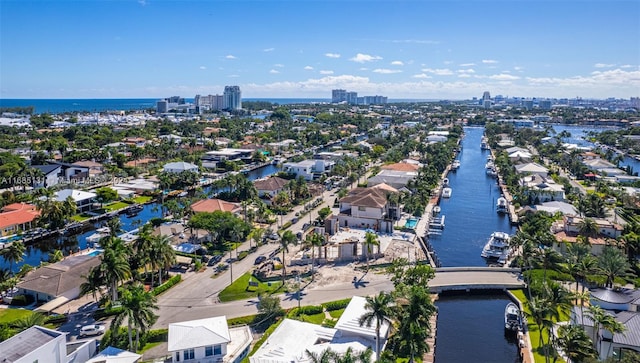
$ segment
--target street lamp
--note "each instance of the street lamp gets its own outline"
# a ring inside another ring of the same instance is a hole
[[[301,291],[301,283],[300,276],[298,275],[296,276],[296,280],[298,287],[297,295],[298,305],[298,309],[300,309],[301,305],[301,295],[300,297]]]
[[[232,256],[232,250],[230,250],[229,253],[229,264],[230,270],[231,284],[233,284],[233,271],[232,267],[233,263]]]

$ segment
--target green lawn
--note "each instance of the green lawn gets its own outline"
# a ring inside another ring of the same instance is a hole
[[[326,317],[324,312],[320,312],[322,313],[311,315],[302,314],[291,318],[293,319],[318,325],[322,324]]]
[[[335,319],[339,319],[344,312],[346,310],[343,308],[344,309],[332,310],[334,311],[329,311],[330,316]]]
[[[91,218],[91,216],[83,213],[84,214],[75,215],[71,217],[71,221],[72,220],[76,222],[81,222],[86,220],[90,218]]]
[[[144,347],[138,351],[138,354],[142,354],[146,351],[158,345],[162,344],[162,342],[153,342],[149,343],[146,343]]]
[[[258,294],[265,295],[269,295],[273,293],[280,293],[286,291],[281,288],[282,284],[281,281],[273,282],[269,284],[260,282],[254,277],[252,277],[250,273],[245,273],[232,284],[219,293],[219,298],[221,302],[224,302],[253,298],[258,296]],[[249,282],[250,278],[254,282],[258,282],[258,286],[249,286]]]
[[[108,213],[109,212],[113,212],[113,211],[128,207],[131,205],[129,204],[124,202],[118,201],[120,202],[116,202],[105,205],[103,209]]]
[[[545,363],[546,361],[543,348],[539,346],[540,338],[540,331],[534,321],[527,316],[527,326],[528,326],[531,349],[533,352],[535,363]],[[511,290],[511,292],[522,304],[526,315],[530,312],[526,305],[527,298],[524,290]],[[569,316],[565,313],[561,313],[561,321],[568,320]],[[543,337],[544,341],[548,341],[549,338],[547,329],[543,333]],[[562,358],[559,358],[555,361],[559,363],[565,362]]]
[[[0,323],[7,323],[15,321],[24,318],[34,313],[30,310],[22,309],[7,308],[5,309],[0,309]]]
[[[134,203],[143,204],[148,202],[152,200],[154,198],[150,196],[139,196],[132,199],[132,200]]]

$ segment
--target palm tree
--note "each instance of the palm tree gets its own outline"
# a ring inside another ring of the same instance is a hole
[[[588,245],[589,237],[595,237],[599,234],[599,229],[597,223],[591,218],[585,218],[579,222],[578,226],[579,230],[579,234],[585,237]]]
[[[254,242],[256,247],[260,245],[265,234],[265,230],[261,228],[255,228],[251,233],[251,238]]]
[[[80,297],[91,293],[95,301],[97,299],[97,295],[101,292],[102,287],[106,285],[101,269],[97,266],[90,270],[88,276],[83,276],[86,280],[80,286]]]
[[[389,294],[385,292],[380,292],[379,294],[372,297],[366,297],[365,312],[359,319],[359,325],[361,326],[365,325],[370,328],[375,319],[376,343],[376,361],[380,360],[380,329],[382,324],[386,323],[391,327],[393,312],[392,305],[393,301],[393,297]]]
[[[121,289],[122,295],[121,301],[122,305],[122,311],[114,320],[113,326],[116,331],[121,324],[123,319],[127,319],[129,346],[129,350],[136,351],[139,349],[139,341],[140,331],[145,332],[150,326],[154,324],[157,318],[154,311],[158,309],[155,298],[152,293],[145,291],[143,285],[138,283],[134,285],[130,285],[125,288]],[[132,333],[133,328],[136,330],[136,336],[135,345],[133,344]]]
[[[597,263],[600,273],[606,276],[606,287],[613,287],[616,277],[626,277],[629,273],[630,266],[626,258],[620,250],[611,246],[606,246],[598,259]]]
[[[23,261],[25,255],[26,247],[22,241],[13,241],[9,246],[5,248],[0,251],[0,255],[10,264],[9,271],[11,271],[12,275],[15,275],[13,268],[13,264]]]
[[[54,252],[50,253],[49,254],[49,262],[51,263],[55,263],[60,261],[64,259],[64,255],[62,251],[63,250],[55,250]]]
[[[528,309],[529,310],[524,313],[533,319],[538,328],[540,333],[539,338],[539,346],[544,347],[546,361],[548,362],[549,355],[548,346],[544,341],[544,330],[549,329],[553,326],[553,322],[550,317],[554,314],[547,300],[537,296],[533,296],[527,301]]]
[[[595,348],[598,344],[600,340],[600,328],[604,321],[608,319],[608,313],[598,305],[592,305],[588,307],[588,311],[587,313],[593,322],[594,326],[593,327],[593,333],[594,335],[592,340]]]
[[[436,309],[433,303],[427,287],[422,285],[414,285],[409,287],[402,293],[407,295],[408,302],[397,309],[398,317],[395,319],[398,323],[399,327],[397,333],[393,337],[396,349],[400,356],[409,357],[409,362],[413,363],[416,357],[421,357],[430,350],[426,340],[431,333],[430,317],[435,313]]]
[[[552,312],[552,316],[559,320],[562,314],[567,315],[571,309],[573,305],[572,300],[573,295],[562,285],[552,280],[551,282],[544,284],[543,295],[547,301]]]
[[[306,237],[305,241],[305,245],[311,249],[312,264],[311,269],[313,274],[315,262],[315,253],[316,247],[320,247],[322,246],[324,242],[324,238],[321,234],[311,233]]]
[[[326,349],[319,353],[312,352],[307,349],[306,348],[305,353],[309,359],[312,363],[332,363],[333,359],[334,359],[335,353],[329,348]]]
[[[367,264],[367,271],[369,268],[369,254],[372,253],[372,246],[379,246],[380,243],[376,234],[368,231],[365,235],[365,239],[363,243],[363,249],[365,253]]]
[[[590,339],[582,327],[574,325],[561,325],[558,330],[558,338],[556,342],[558,346],[562,349],[566,356],[573,362],[582,362],[588,358],[596,358],[596,352],[593,347]]]
[[[169,236],[159,236],[152,236],[152,243],[150,256],[152,263],[154,267],[158,268],[159,276],[159,284],[162,284],[162,280],[163,270],[169,267],[175,263],[176,259],[176,255],[174,250],[169,243]],[[152,284],[153,282],[153,276],[152,278]]]
[[[112,303],[118,300],[118,284],[132,276],[128,259],[129,254],[129,250],[122,240],[118,238],[109,237],[104,239],[103,243],[104,247],[104,251],[101,257],[101,263],[94,268],[99,268],[104,280],[111,290]]]
[[[289,251],[289,245],[297,245],[297,238],[290,230],[286,230],[282,235],[280,241],[282,252],[282,266],[283,270],[282,277],[283,285],[285,284],[286,274],[286,266],[285,259],[286,255]]]
[[[613,344],[614,338],[613,340],[615,334],[621,334],[619,333],[625,334],[626,328],[624,324],[616,320],[614,316],[610,316],[611,318],[605,319],[602,323],[602,328],[611,334],[611,342],[609,345],[607,352],[607,356],[609,356]],[[601,345],[599,349],[602,349]],[[602,343],[600,341],[600,346]]]
[[[46,315],[39,313],[34,313],[24,317],[13,323],[14,327],[19,329],[21,331],[25,330],[33,326],[43,326],[46,322]]]

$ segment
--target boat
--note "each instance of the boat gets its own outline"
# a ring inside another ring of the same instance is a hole
[[[126,215],[129,216],[135,216],[141,212],[144,209],[143,206],[139,205],[135,205],[126,210]]]
[[[434,206],[432,212],[433,216],[434,216],[438,215],[441,211],[441,210],[440,206],[436,206],[438,205]]]
[[[448,186],[449,184],[449,180],[448,178],[444,178],[443,180],[443,184],[444,186]]]
[[[505,319],[505,331],[510,332],[517,332],[522,330],[522,316],[520,310],[516,304],[510,301],[505,308],[504,321]]]
[[[486,137],[482,137],[481,145],[481,149],[484,150],[488,150],[490,149],[489,145],[488,140]]]
[[[460,161],[456,159],[457,160],[454,160],[451,166],[452,171],[453,170],[457,170],[460,166]]]
[[[452,189],[450,187],[446,187],[442,189],[442,197],[445,198],[450,198],[452,193]]]
[[[501,197],[497,199],[496,208],[497,212],[500,213],[506,213],[508,209],[508,203],[506,199],[507,198]]]
[[[502,232],[495,232],[491,234],[489,239],[485,245],[481,253],[481,257],[491,260],[498,260],[498,263],[502,264],[506,263],[507,260],[511,253],[511,249],[509,245],[510,237],[508,233]]]

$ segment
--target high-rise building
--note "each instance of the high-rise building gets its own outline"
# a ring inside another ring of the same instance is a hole
[[[156,108],[156,112],[159,113],[167,113],[168,111],[168,106],[169,102],[165,99],[166,100],[161,100],[157,101]]]
[[[338,103],[346,101],[346,90],[342,89],[335,89],[333,90],[332,91],[332,103]]]
[[[356,105],[387,104],[387,97],[383,96],[366,96],[358,97],[358,92],[349,91],[349,92],[343,89],[333,89],[332,92],[332,103],[337,103],[346,102],[347,104]]]
[[[239,110],[242,108],[241,93],[239,86],[225,86],[223,97],[223,109],[230,110]]]

